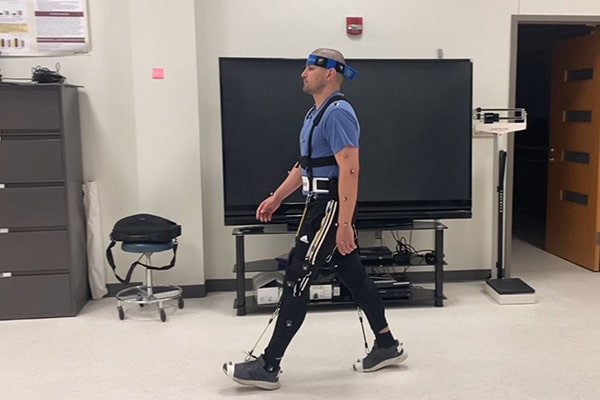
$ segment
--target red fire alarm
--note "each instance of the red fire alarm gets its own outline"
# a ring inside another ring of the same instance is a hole
[[[347,17],[346,20],[346,28],[347,34],[352,35],[358,35],[362,34],[363,28],[363,21],[362,17]]]

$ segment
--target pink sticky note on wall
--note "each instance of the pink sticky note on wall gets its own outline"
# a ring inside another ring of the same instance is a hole
[[[152,79],[164,79],[165,77],[164,69],[162,68],[153,68],[152,71]]]

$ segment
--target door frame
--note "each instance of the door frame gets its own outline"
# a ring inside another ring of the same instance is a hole
[[[556,25],[600,25],[600,15],[596,16],[592,15],[588,16],[574,15],[511,15],[511,39],[509,80],[510,84],[509,89],[509,107],[514,109],[516,101],[516,89],[519,25],[523,24]],[[514,161],[514,134],[508,134],[508,150],[505,195],[505,243],[504,247],[505,251],[504,257],[505,271],[505,276],[510,278],[512,258],[512,228],[513,206]]]

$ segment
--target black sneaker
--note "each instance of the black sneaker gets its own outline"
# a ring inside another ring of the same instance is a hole
[[[382,348],[378,347],[376,340],[372,349],[365,358],[356,360],[353,366],[354,370],[360,372],[372,372],[391,365],[398,364],[404,361],[408,358],[408,354],[404,350],[401,343],[396,340],[393,346],[386,348]]]
[[[250,361],[234,364],[230,362],[223,364],[223,372],[234,381],[240,384],[253,386],[261,389],[270,390],[280,389],[280,384],[278,378],[280,370],[278,368],[271,372],[270,372],[265,369],[265,362],[262,356]]]

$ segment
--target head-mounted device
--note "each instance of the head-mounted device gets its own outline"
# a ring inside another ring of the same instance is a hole
[[[307,59],[306,65],[313,65],[328,69],[332,68],[343,75],[345,79],[351,80],[355,78],[357,74],[357,70],[345,64],[333,59],[314,54],[310,54]]]

